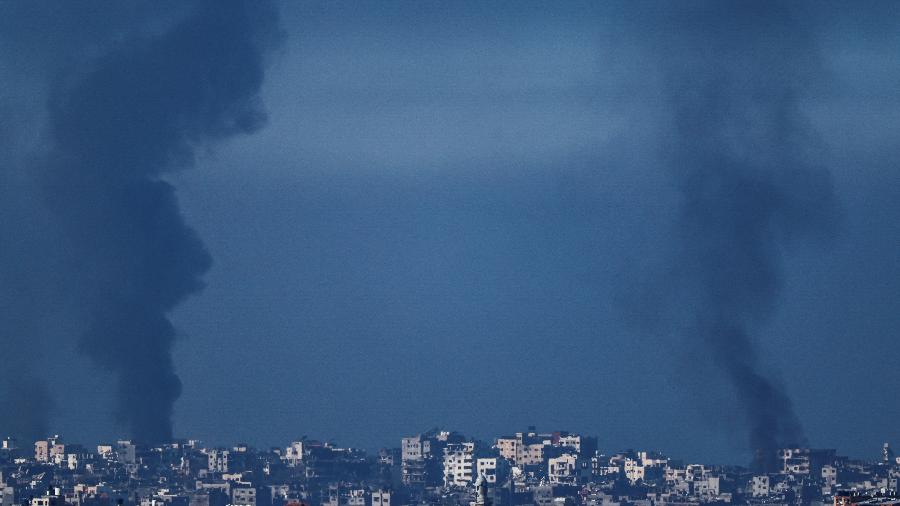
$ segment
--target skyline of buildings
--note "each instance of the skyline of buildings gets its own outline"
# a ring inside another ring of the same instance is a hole
[[[304,437],[284,445],[261,450],[241,443],[228,447],[209,447],[197,440],[179,440],[153,446],[122,440],[89,448],[56,435],[30,443],[7,437],[0,447],[0,506],[381,506],[440,504],[448,506],[497,505],[681,506],[707,504],[790,504],[813,506],[900,505],[897,495],[900,461],[886,442],[875,459],[861,460],[838,455],[837,450],[800,447],[780,448],[772,458],[756,461],[777,463],[770,469],[682,461],[657,451],[630,449],[607,454],[598,449],[597,437],[563,431],[540,432],[533,427],[484,442],[453,431],[434,429],[402,438],[398,447],[382,448],[377,454]]]

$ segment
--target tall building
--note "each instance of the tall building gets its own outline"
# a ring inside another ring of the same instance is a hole
[[[438,486],[443,484],[443,449],[449,444],[463,442],[463,436],[450,432],[433,430],[416,436],[402,438],[401,455],[401,478],[404,485],[411,486]]]
[[[492,485],[503,482],[510,477],[510,465],[508,460],[501,457],[482,457],[476,459],[476,475],[483,476],[488,484]]]
[[[515,436],[497,438],[497,446],[501,456],[519,466],[537,466],[543,463],[543,456],[545,446],[552,444],[552,434],[539,434],[533,431],[525,433],[521,432],[516,433]]]
[[[475,471],[476,463],[476,450],[474,442],[465,442],[463,443],[452,443],[447,445],[443,451],[443,470],[444,486],[449,487],[453,486],[462,487],[468,486],[472,482]]]
[[[35,442],[34,447],[34,457],[37,462],[49,462],[49,445],[48,441],[44,440],[40,440]]]

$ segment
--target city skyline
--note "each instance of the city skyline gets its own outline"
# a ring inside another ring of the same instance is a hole
[[[529,426],[527,430],[498,437],[486,442],[438,428],[403,437],[399,444],[373,453],[305,437],[263,450],[241,443],[230,446],[209,446],[193,438],[148,445],[124,439],[90,448],[54,435],[30,444],[6,437],[0,445],[0,499],[3,505],[44,506],[84,505],[199,506],[388,506],[406,504],[576,506],[618,506],[730,504],[794,504],[806,506],[892,506],[900,502],[897,492],[900,460],[886,442],[877,456],[853,460],[833,450],[791,446],[777,449],[772,459],[758,459],[747,467],[684,461],[663,452],[631,449],[606,453],[598,448],[598,438],[562,430],[543,432]]]

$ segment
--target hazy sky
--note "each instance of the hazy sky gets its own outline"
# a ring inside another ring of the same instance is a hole
[[[229,138],[200,151],[196,168],[165,175],[174,186],[186,221],[205,243],[214,261],[203,290],[176,309],[175,368],[184,388],[175,406],[175,434],[215,443],[281,445],[303,434],[369,448],[398,445],[400,438],[438,425],[484,439],[534,426],[596,434],[604,451],[633,447],[662,450],[684,458],[745,463],[750,454],[728,383],[703,367],[705,351],[663,329],[638,322],[662,311],[646,287],[665,274],[681,198],[665,152],[674,139],[666,68],[695,63],[696,42],[672,19],[668,3],[290,2],[281,5],[282,46],[271,55],[260,93],[269,121],[255,134]],[[783,49],[816,69],[795,100],[812,133],[810,163],[823,164],[831,174],[839,218],[833,237],[774,251],[782,276],[773,314],[754,332],[764,370],[791,396],[810,443],[855,455],[876,456],[883,441],[900,442],[896,347],[900,321],[900,58],[900,3],[849,4],[793,4],[789,14],[805,45]],[[121,435],[105,399],[113,395],[109,378],[72,349],[45,350],[59,392],[52,430],[85,442]],[[42,104],[41,75],[24,72],[30,58],[7,40],[0,74],[18,84],[2,100]],[[712,45],[708,78],[731,57]],[[700,28],[718,21],[700,7],[686,14]],[[767,39],[765,32],[753,44],[791,44],[793,39]]]

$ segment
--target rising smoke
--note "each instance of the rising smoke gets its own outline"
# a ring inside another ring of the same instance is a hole
[[[19,287],[3,284],[3,298],[48,306],[28,293],[30,285],[53,286],[45,296],[77,306],[78,322],[73,326],[79,349],[115,378],[117,419],[140,441],[157,442],[172,439],[172,408],[182,389],[170,355],[176,333],[167,315],[186,297],[202,288],[202,277],[211,265],[210,255],[181,216],[173,187],[161,177],[166,173],[192,166],[195,151],[227,137],[256,131],[266,119],[257,96],[263,79],[265,53],[278,41],[277,14],[269,2],[233,0],[203,0],[172,9],[173,14],[152,26],[116,35],[103,46],[89,48],[94,54],[84,66],[63,65],[51,71],[46,112],[46,137],[22,178],[38,197],[26,202],[37,212],[48,215],[52,225],[40,231],[3,227],[3,244],[21,244],[36,240],[50,241],[41,235],[55,233],[54,261],[39,268],[60,270],[53,283],[37,283],[27,271]],[[4,399],[31,413],[33,427],[46,426],[47,401],[24,403],[20,391],[29,383],[5,371],[7,383],[14,384]],[[31,334],[4,321],[0,332],[13,348],[23,349]],[[29,247],[4,253],[3,265],[31,265]],[[41,318],[40,309],[24,313],[30,318]]]
[[[770,470],[780,445],[805,443],[804,434],[788,394],[767,375],[753,340],[773,313],[782,283],[781,258],[786,248],[796,242],[826,237],[835,229],[835,203],[829,171],[815,164],[817,143],[800,109],[800,100],[822,76],[813,42],[784,6],[776,2],[712,3],[687,5],[670,20],[675,32],[666,57],[664,82],[673,122],[665,153],[681,197],[681,208],[676,225],[677,243],[673,260],[678,277],[678,299],[684,303],[683,335],[712,359],[732,388],[748,431],[748,443],[757,456],[755,466]]]

